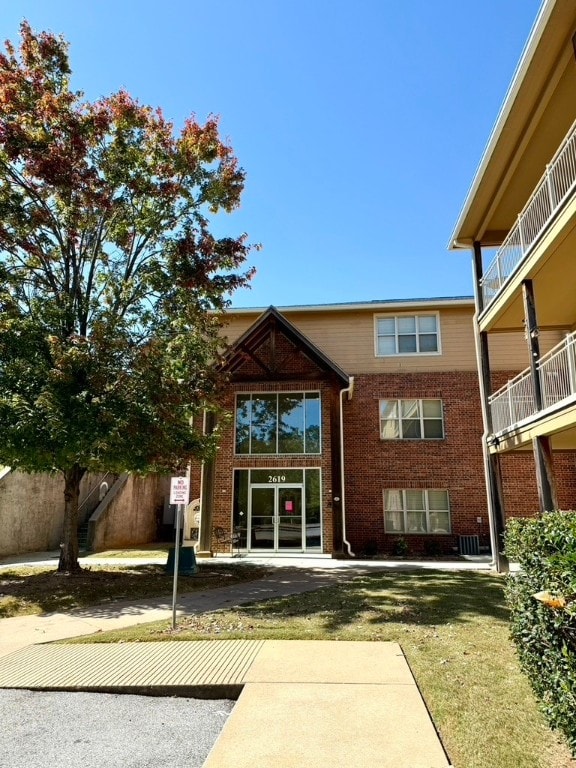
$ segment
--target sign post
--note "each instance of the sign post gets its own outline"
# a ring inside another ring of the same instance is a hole
[[[172,629],[176,629],[176,613],[177,591],[179,564],[180,534],[184,505],[188,503],[189,495],[189,481],[187,477],[172,477],[170,489],[170,504],[177,505],[175,532],[174,570],[173,581],[172,618]]]

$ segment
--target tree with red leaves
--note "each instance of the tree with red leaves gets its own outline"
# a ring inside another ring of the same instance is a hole
[[[36,33],[24,21],[18,48],[7,41],[0,67],[0,462],[28,472],[61,472],[64,478],[65,515],[59,572],[79,570],[77,532],[79,486],[87,471],[149,472],[174,471],[214,450],[215,436],[206,437],[194,427],[193,417],[203,408],[217,408],[220,379],[218,363],[222,353],[221,328],[231,292],[250,281],[251,270],[241,271],[249,250],[244,237],[218,239],[209,232],[209,215],[238,207],[245,177],[230,146],[219,137],[218,121],[212,116],[202,125],[192,116],[178,135],[160,111],[140,104],[124,91],[91,103],[71,87],[67,42],[48,32]]]

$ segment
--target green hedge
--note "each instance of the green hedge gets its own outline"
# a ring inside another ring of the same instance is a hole
[[[553,512],[536,519],[517,519],[509,521],[506,534],[506,553],[509,559],[520,563],[521,571],[508,577],[506,593],[511,612],[512,636],[516,646],[522,668],[529,678],[551,727],[564,733],[572,751],[576,757],[576,512]]]

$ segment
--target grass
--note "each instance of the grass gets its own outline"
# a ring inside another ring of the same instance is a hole
[[[87,554],[84,556],[87,562],[92,558],[95,559],[108,558],[125,559],[136,558],[141,559],[167,557],[170,544],[160,543],[162,544],[151,544],[142,549],[137,548],[106,550]]]
[[[166,573],[164,565],[136,565],[132,566],[92,566],[75,575],[60,575],[51,567],[17,567],[0,570],[0,618],[71,610],[121,599],[131,599],[136,600],[172,594],[173,576]],[[232,565],[211,563],[205,564],[199,563],[198,573],[192,576],[178,575],[178,590],[179,594],[218,587],[261,578],[266,571],[261,567],[240,563]]]
[[[287,598],[275,599],[237,609],[181,618],[174,633],[165,621],[85,638],[84,642],[101,642],[241,638],[264,639],[307,639],[396,641],[400,643],[420,688],[453,765],[462,768],[576,768],[567,748],[546,726],[539,712],[527,681],[521,673],[508,634],[508,615],[503,596],[503,580],[498,576],[472,572],[446,573],[427,572],[417,574],[379,573],[355,578],[345,584]]]

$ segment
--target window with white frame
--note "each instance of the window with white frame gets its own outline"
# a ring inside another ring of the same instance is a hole
[[[384,497],[384,524],[386,533],[395,534],[446,534],[451,532],[450,519],[449,498],[447,490],[428,489],[385,489],[383,493]]]
[[[376,356],[384,356],[422,354],[438,354],[440,350],[439,318],[437,313],[427,314],[388,316],[376,317]]]
[[[381,440],[398,439],[444,439],[444,433],[442,399],[383,399],[379,401],[380,417],[380,436]]]

